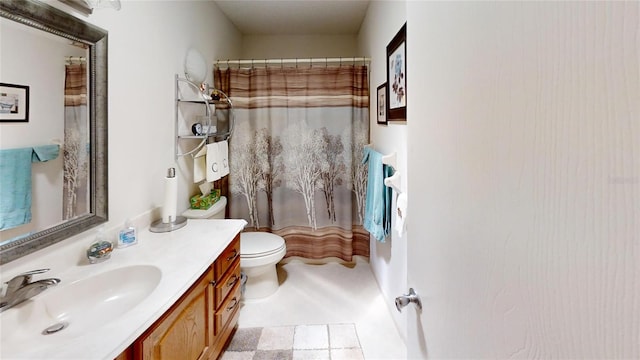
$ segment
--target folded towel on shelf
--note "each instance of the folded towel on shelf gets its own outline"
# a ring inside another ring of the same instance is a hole
[[[193,157],[194,164],[193,165],[193,179],[194,183],[198,183],[206,179],[207,167],[206,163],[206,159],[207,147],[203,146]]]
[[[221,172],[220,176],[223,177],[228,175],[229,173],[228,149],[228,143],[225,139],[224,141],[218,142],[218,148],[220,159],[221,168]]]
[[[32,198],[32,168],[31,164],[35,162],[43,162],[55,159],[59,154],[60,145],[45,145],[43,146],[0,150],[0,196],[2,200],[0,203],[0,230],[9,229],[21,225],[29,223],[32,218],[31,208]]]
[[[221,175],[220,155],[218,149],[218,143],[212,143],[207,145],[206,146],[207,150],[206,157],[206,180],[210,182],[219,180],[221,178],[220,173]]]
[[[363,163],[368,163],[368,176],[367,191],[365,203],[365,208],[364,227],[377,240],[384,243],[386,238],[390,233],[391,229],[391,208],[392,190],[384,185],[384,178],[392,175],[393,171],[391,167],[387,166],[382,163],[382,155],[369,147],[365,147],[364,152]]]

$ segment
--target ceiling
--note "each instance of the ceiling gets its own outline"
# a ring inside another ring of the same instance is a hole
[[[364,19],[370,0],[214,0],[222,11],[238,29],[243,35],[353,35],[357,34]]]

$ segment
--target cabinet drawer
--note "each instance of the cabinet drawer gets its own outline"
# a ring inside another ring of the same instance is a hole
[[[222,279],[216,282],[215,289],[215,309],[218,309],[229,294],[240,281],[241,272],[240,265],[240,260],[237,256],[234,262],[229,269],[225,274]]]
[[[238,311],[240,307],[241,289],[239,281],[234,287],[229,295],[215,314],[215,335],[220,334],[234,317]]]
[[[233,264],[236,259],[240,257],[240,234],[238,234],[227,247],[218,258],[215,262],[214,267],[215,272],[214,276],[216,281],[220,280],[225,273]]]

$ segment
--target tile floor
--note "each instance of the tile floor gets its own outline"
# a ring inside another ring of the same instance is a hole
[[[278,265],[278,274],[281,284],[277,292],[264,300],[242,302],[239,320],[239,329],[267,327],[294,327],[302,325],[336,326],[342,324],[354,324],[364,359],[370,360],[379,359],[406,359],[406,347],[394,324],[386,304],[380,292],[368,262],[360,258],[355,263],[345,264],[334,262],[317,265],[309,264],[297,259],[288,259],[282,264]],[[317,341],[324,341],[326,334],[314,327],[300,328],[308,339],[317,336]],[[330,358],[321,356],[317,357],[310,358]]]
[[[250,328],[239,328],[236,332],[221,360],[249,360],[258,359],[301,360],[305,359],[360,360],[364,359],[354,324],[325,324],[323,325],[305,325]]]

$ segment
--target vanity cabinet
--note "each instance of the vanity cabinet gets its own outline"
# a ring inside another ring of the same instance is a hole
[[[163,359],[167,360],[176,359],[217,359],[220,355],[228,342],[236,326],[239,314],[240,290],[240,238],[238,234],[234,239],[225,249],[216,260],[184,295],[133,344],[133,359]],[[128,359],[126,353],[132,353],[130,348],[121,355],[124,359]]]

